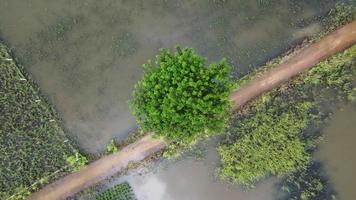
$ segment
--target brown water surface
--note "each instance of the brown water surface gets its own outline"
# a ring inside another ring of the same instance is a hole
[[[325,165],[327,173],[333,184],[340,200],[350,200],[355,199],[356,195],[356,147],[355,143],[356,139],[356,105],[344,105],[335,114],[324,130],[324,141],[320,144],[320,148],[316,154],[316,158],[322,161]]]

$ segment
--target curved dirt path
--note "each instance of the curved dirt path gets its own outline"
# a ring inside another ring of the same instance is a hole
[[[349,47],[356,43],[356,21],[345,26],[330,34],[321,40],[305,48],[287,61],[275,68],[252,80],[252,81],[233,93],[230,98],[235,104],[234,109],[238,109],[245,104],[259,95],[276,87],[292,77],[309,68],[328,57]],[[31,195],[28,199],[35,200],[51,200],[64,199],[92,185],[97,183],[106,178],[113,175],[126,167],[130,161],[137,162],[154,153],[162,149],[166,146],[165,142],[161,139],[153,139],[151,133],[132,144],[126,147],[119,152],[110,156],[106,156],[96,161],[91,163],[79,172],[72,173],[53,183],[48,185],[39,191]]]

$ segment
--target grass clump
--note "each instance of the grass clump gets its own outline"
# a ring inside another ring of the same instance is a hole
[[[0,196],[5,199],[11,197],[10,199],[24,199],[31,192],[35,190],[42,185],[72,170],[66,160],[67,155],[74,155],[74,149],[65,136],[54,111],[39,94],[38,90],[33,84],[29,77],[24,76],[21,66],[17,65],[11,56],[7,47],[0,43],[0,144]]]
[[[230,71],[230,67],[223,59],[218,63],[213,63],[208,66],[206,64],[206,59],[199,57],[191,48],[183,48],[177,47],[175,52],[173,53],[166,49],[161,50],[155,62],[148,61],[144,66],[144,78],[136,85],[131,103],[131,107],[140,127],[144,131],[153,132],[158,136],[163,136],[168,142],[172,142],[179,145],[185,144],[189,144],[200,138],[217,133],[223,130],[228,120],[228,116],[227,112],[230,107],[229,97],[232,87],[232,82],[229,76]]]
[[[135,196],[132,189],[129,184],[125,182],[115,186],[101,193],[96,196],[96,200],[136,200]]]

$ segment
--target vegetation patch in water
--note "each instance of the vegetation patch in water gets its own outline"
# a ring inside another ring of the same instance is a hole
[[[286,199],[291,200],[315,200],[319,199],[326,200],[332,200],[336,199],[335,192],[332,188],[331,184],[327,177],[325,173],[325,170],[320,162],[311,162],[305,169],[299,170],[292,174],[284,178],[280,186],[287,194],[285,197],[281,198],[282,200]]]
[[[311,104],[306,101],[299,102],[287,96],[288,97],[281,97],[271,98],[267,104],[256,109],[249,111],[249,114],[238,116],[232,119],[231,126],[228,128],[229,132],[224,143],[220,145],[218,149],[223,165],[219,171],[221,177],[235,183],[246,186],[250,186],[257,181],[269,175],[282,175],[290,173],[299,168],[305,166],[309,159],[309,155],[305,151],[305,144],[300,138],[302,130],[305,129],[308,123],[308,114]]]
[[[4,45],[0,43],[0,144],[0,153],[1,157],[0,166],[0,196],[5,199],[11,197],[10,199],[23,199],[33,191],[44,184],[74,169],[67,162],[66,158],[74,154],[75,150],[70,144],[63,131],[60,125],[59,120],[54,110],[39,94],[39,92],[29,77],[24,75],[23,69],[15,63],[8,50]]]
[[[356,101],[356,92],[354,81],[356,74],[356,45],[321,62],[311,69],[278,88],[260,97],[242,111],[232,117],[230,126],[227,130],[226,138],[218,148],[222,164],[218,171],[220,176],[228,181],[250,187],[257,181],[267,176],[274,175],[290,175],[289,180],[298,180],[296,176],[307,173],[309,168],[308,164],[319,134],[310,130],[320,128],[322,123],[331,114],[336,103],[341,100]],[[355,7],[343,4],[337,4],[335,9],[330,12],[328,17],[325,21],[330,25],[325,27],[325,32],[329,32],[349,22],[354,18],[356,11]],[[280,64],[284,59],[278,58],[256,71],[237,81],[234,88],[238,88],[263,72]],[[304,189],[298,194],[290,194],[293,198],[299,195],[300,199],[313,199],[318,191],[313,191],[318,188]],[[286,181],[286,187],[292,186],[291,181]],[[295,190],[292,187],[289,191]]]
[[[355,88],[353,84],[353,79],[356,75],[355,63],[356,49],[356,45],[349,49],[330,58],[320,63],[312,69],[279,88],[258,98],[254,103],[241,112],[237,113],[231,120],[231,124],[227,132],[226,139],[221,144],[218,149],[221,157],[222,165],[219,170],[220,176],[234,183],[251,186],[257,181],[264,177],[271,175],[285,175],[307,166],[310,155],[310,151],[315,145],[316,135],[310,134],[306,130],[310,127],[317,127],[329,115],[331,111],[328,107],[333,107],[338,100],[342,99],[355,100]],[[334,99],[327,98],[330,94],[335,95]]]
[[[200,57],[191,48],[183,48],[177,47],[175,52],[171,52],[166,49],[162,49],[155,62],[148,61],[144,66],[144,78],[136,85],[131,103],[131,107],[138,123],[141,129],[146,132],[154,132],[156,136],[163,136],[167,141],[172,143],[170,150],[175,151],[177,146],[183,146],[188,145],[200,138],[212,135],[220,132],[224,129],[228,119],[228,112],[230,108],[229,96],[232,88],[232,82],[229,76],[230,70],[230,66],[226,63],[224,59],[217,63],[213,63],[208,66],[206,64],[206,59]]]
[[[96,200],[136,200],[135,196],[132,189],[128,183],[122,183],[120,184],[115,186],[107,190],[96,196]]]

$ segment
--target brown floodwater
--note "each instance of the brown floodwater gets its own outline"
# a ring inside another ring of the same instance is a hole
[[[329,177],[336,191],[339,200],[350,200],[355,199],[356,195],[356,147],[355,143],[356,139],[356,104],[342,106],[340,110],[335,113],[323,131],[324,139],[319,146],[319,149],[316,153],[316,158],[320,160],[324,163],[328,177]]]
[[[201,55],[214,61],[225,57],[232,64],[235,78],[245,74],[250,70],[285,51],[295,43],[321,30],[319,17],[327,12],[334,4],[334,0],[313,1],[303,0],[257,1],[243,0],[230,1],[222,0],[159,0],[107,0],[103,1],[91,0],[76,1],[72,0],[51,1],[45,0],[0,0],[0,37],[14,49],[16,55],[60,113],[68,133],[86,153],[97,153],[103,151],[108,141],[114,137],[119,140],[125,137],[135,125],[134,119],[130,113],[127,102],[130,98],[134,85],[142,74],[141,66],[148,59],[153,57],[161,47],[171,48],[176,44],[193,47]]]
[[[50,1],[46,0],[0,0],[0,38],[13,48],[16,55],[41,88],[43,92],[55,106],[63,119],[67,132],[86,153],[97,153],[103,151],[108,141],[112,138],[123,139],[135,125],[134,119],[130,113],[127,102],[130,98],[134,85],[142,75],[141,65],[148,59],[154,56],[159,48],[165,47],[170,48],[176,44],[193,47],[200,55],[208,57],[210,61],[226,57],[233,67],[233,76],[237,78],[283,52],[303,39],[321,30],[320,16],[326,13],[336,2],[332,0],[278,0],[238,0],[234,1],[220,0],[90,0],[75,1],[71,0]],[[274,186],[278,179],[272,178],[263,181],[250,191],[237,186],[229,186],[217,179],[214,175],[219,160],[215,150],[215,144],[208,143],[206,158],[198,161],[191,158],[182,159],[173,163],[163,164],[155,170],[141,174],[133,172],[127,176],[121,177],[114,182],[127,181],[131,184],[139,200],[271,200],[280,195]],[[356,193],[356,147],[353,143],[356,138],[356,107],[349,105],[336,113],[325,129],[325,138],[316,155],[326,166],[327,173],[332,181],[341,200],[355,199]]]

